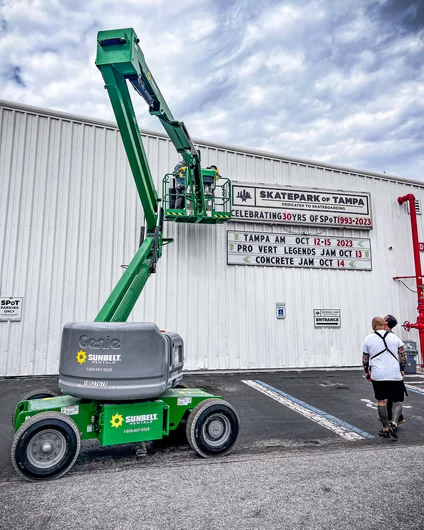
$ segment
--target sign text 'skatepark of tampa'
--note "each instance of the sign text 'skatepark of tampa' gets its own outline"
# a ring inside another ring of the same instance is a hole
[[[299,188],[275,186],[270,186],[233,182],[232,212],[234,221],[248,221],[258,223],[321,226],[330,226],[336,228],[346,227],[360,229],[372,229],[371,203],[370,194],[365,192],[347,192],[336,190],[321,190],[314,188]]]

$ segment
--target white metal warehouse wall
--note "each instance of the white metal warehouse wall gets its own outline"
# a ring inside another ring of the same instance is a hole
[[[223,174],[235,181],[371,192],[374,228],[370,231],[326,229],[324,234],[371,237],[373,271],[350,271],[263,267],[227,266],[226,230],[241,230],[301,234],[306,228],[234,222],[221,226],[166,225],[166,236],[175,238],[175,243],[166,247],[156,275],[151,276],[131,318],[156,322],[160,328],[177,331],[184,337],[186,348],[186,369],[237,369],[340,366],[361,365],[360,346],[373,316],[391,312],[401,320],[416,320],[416,296],[391,277],[414,274],[409,214],[395,202],[398,196],[411,192],[423,202],[424,196],[422,185],[378,174],[363,174],[346,169],[224,146],[200,144],[204,166],[216,163]],[[122,273],[121,264],[128,264],[136,250],[142,218],[142,212],[118,131],[113,123],[92,120],[2,101],[0,105],[0,296],[24,296],[22,322],[0,322],[0,375],[57,374],[61,328],[66,321],[92,320]],[[178,158],[171,143],[164,136],[146,132],[143,137],[158,191],[163,175],[172,169]],[[313,329],[313,308],[340,308],[342,318],[341,329]],[[286,320],[276,320],[275,302],[286,302]],[[397,328],[401,337],[417,340],[416,331],[408,334]],[[308,234],[323,233],[323,229],[307,227]],[[422,217],[418,228],[423,235]],[[405,281],[413,289],[413,281]]]

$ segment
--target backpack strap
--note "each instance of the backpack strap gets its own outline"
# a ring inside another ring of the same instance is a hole
[[[380,355],[386,351],[387,351],[397,360],[395,361],[399,361],[399,360],[393,352],[391,352],[387,345],[386,340],[385,340],[390,331],[386,331],[386,333],[382,336],[376,331],[374,331],[375,334],[382,339],[385,346],[385,349],[384,349],[375,355],[374,354],[373,359]]]

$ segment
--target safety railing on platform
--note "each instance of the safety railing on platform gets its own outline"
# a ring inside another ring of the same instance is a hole
[[[221,177],[209,185],[205,185],[204,193],[205,209],[205,214],[199,210],[192,183],[184,189],[178,190],[175,184],[175,174],[169,173],[164,176],[163,183],[162,197],[164,212],[164,218],[171,221],[182,222],[210,224],[228,222],[231,218],[232,189],[230,179]]]

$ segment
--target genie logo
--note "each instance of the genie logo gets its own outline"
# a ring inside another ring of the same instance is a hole
[[[112,349],[116,350],[120,349],[120,340],[117,338],[112,338],[108,336],[105,338],[100,337],[98,338],[90,337],[84,333],[79,339],[79,344],[81,348],[100,349],[106,350],[108,349]]]

